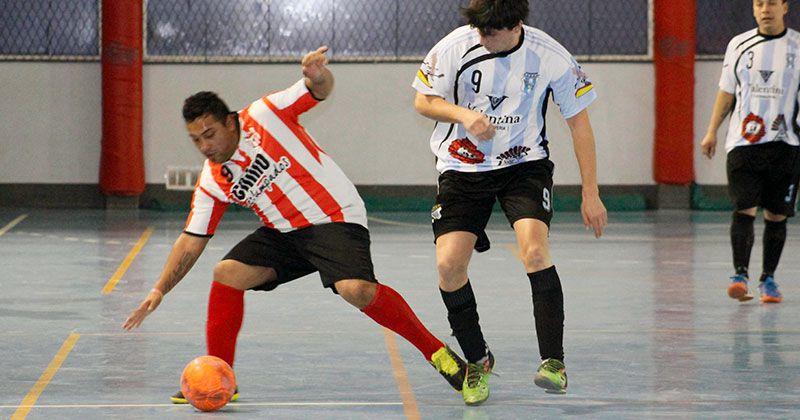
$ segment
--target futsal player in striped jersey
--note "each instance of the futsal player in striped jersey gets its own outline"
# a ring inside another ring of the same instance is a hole
[[[527,0],[472,0],[462,12],[470,24],[456,29],[436,44],[426,57],[413,83],[416,90],[415,109],[422,115],[437,121],[429,142],[440,172],[436,202],[432,214],[441,295],[448,312],[448,320],[469,364],[462,393],[466,405],[480,404],[489,397],[488,377],[495,362],[480,328],[476,301],[467,271],[473,248],[482,252],[490,247],[485,228],[497,199],[515,233],[523,262],[532,291],[533,313],[541,360],[533,382],[551,392],[566,393],[567,383],[563,347],[564,314],[561,281],[550,256],[548,240],[553,194],[553,164],[549,158],[549,137],[544,123],[549,101],[552,97],[569,126],[582,179],[582,213],[584,224],[599,237],[607,223],[607,213],[599,195],[596,174],[595,144],[587,108],[596,98],[596,92],[587,75],[566,49],[542,30],[524,25],[529,9]],[[505,279],[491,279],[495,287],[501,287]]]
[[[190,205],[191,210],[183,232],[173,246],[160,277],[146,297],[122,325],[129,330],[138,327],[189,271],[214,233],[227,207],[232,203],[251,208],[264,225],[242,240],[215,266],[209,298],[206,329],[208,354],[219,357],[233,366],[237,337],[242,323],[245,290],[270,291],[282,284],[318,271],[323,284],[378,323],[410,341],[458,392],[462,389],[465,362],[427,330],[401,296],[389,286],[379,283],[374,275],[370,252],[370,241],[365,207],[353,184],[299,123],[298,117],[326,98],[332,91],[334,79],[326,65],[325,46],[304,56],[302,63],[303,78],[287,89],[264,96],[238,112],[230,112],[226,104],[213,92],[200,92],[185,100],[183,114],[190,139],[206,159]],[[180,391],[171,398],[174,403],[186,403]]]
[[[780,303],[783,297],[774,278],[786,239],[787,218],[794,215],[800,164],[798,160],[800,147],[799,89],[800,85],[800,33],[785,27],[784,17],[788,11],[788,0],[752,0],[753,11],[758,27],[734,37],[727,46],[717,95],[707,131],[701,143],[702,153],[710,159],[715,155],[718,129],[726,116],[730,115],[726,140],[728,189],[734,208],[730,230],[734,271],[728,290],[729,297],[744,302],[753,298],[748,288],[750,255],[754,240],[754,222],[758,207],[762,207],[764,220],[762,273],[759,280],[760,300],[766,303]]]

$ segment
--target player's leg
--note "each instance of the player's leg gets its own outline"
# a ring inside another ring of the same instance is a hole
[[[494,359],[484,339],[479,322],[476,299],[467,272],[473,249],[481,252],[489,249],[490,244],[484,230],[490,217],[495,200],[496,184],[494,179],[498,171],[483,173],[461,173],[450,171],[440,175],[436,203],[431,214],[435,239],[440,293],[448,313],[449,324],[468,362],[467,373],[462,390],[464,401],[469,405],[481,404],[489,397],[488,379],[494,364]]]
[[[349,223],[330,223],[305,229],[291,235],[295,243],[310,263],[318,269],[324,286],[329,287],[346,301],[356,307],[380,325],[393,331],[413,344],[423,355],[448,381],[456,390],[460,390],[463,374],[464,362],[450,350],[424,326],[402,296],[389,286],[378,283],[375,277],[370,252],[370,242],[369,231],[361,225]]]
[[[785,144],[777,144],[770,160],[768,181],[764,185],[763,199],[765,227],[763,237],[763,268],[759,284],[761,301],[765,303],[778,303],[782,301],[782,296],[774,277],[785,244],[787,233],[787,218],[794,215],[798,181],[797,155],[798,147]]]
[[[730,297],[742,301],[746,301],[753,298],[748,289],[747,284],[749,277],[748,270],[754,239],[754,233],[753,226],[757,209],[761,199],[762,183],[761,174],[754,166],[760,151],[756,146],[734,148],[727,156],[727,164],[728,190],[735,210],[732,216],[730,231],[730,237],[734,270],[734,275],[730,277],[731,282],[728,287],[727,292]]]

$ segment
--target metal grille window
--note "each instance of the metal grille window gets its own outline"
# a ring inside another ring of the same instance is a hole
[[[753,5],[752,0],[697,0],[697,55],[702,58],[721,59],[724,55],[728,43],[734,36],[757,27],[753,14]],[[785,18],[786,27],[800,29],[800,9],[796,2],[790,1],[789,12]]]
[[[145,0],[145,60],[149,62],[280,61],[297,61],[305,52],[324,44],[331,46],[331,59],[342,61],[418,61],[440,39],[463,22],[458,10],[467,0]],[[545,30],[583,60],[648,60],[651,28],[652,0],[530,0],[531,12],[528,23]],[[0,0],[0,59],[99,59],[100,0]]]
[[[86,58],[96,59],[99,54],[99,0],[1,0],[0,5],[0,55],[9,56],[16,59],[34,59],[60,57],[76,59]]]

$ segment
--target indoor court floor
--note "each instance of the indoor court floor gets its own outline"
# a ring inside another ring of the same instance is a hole
[[[533,325],[529,282],[516,255],[513,234],[501,214],[494,214],[489,227],[492,249],[473,257],[470,271],[484,333],[497,361],[488,402],[469,408],[410,344],[385,331],[325,288],[316,273],[267,293],[248,291],[235,368],[242,399],[217,413],[203,414],[186,405],[172,405],[168,397],[178,389],[182,366],[205,351],[205,315],[212,267],[233,245],[259,225],[255,217],[247,212],[229,212],[197,265],[137,331],[125,332],[119,327],[156,281],[171,245],[183,227],[185,214],[176,212],[0,209],[0,372],[0,417],[40,419],[172,418],[369,419],[521,419],[575,416],[586,418],[800,418],[800,228],[794,219],[776,278],[785,297],[782,304],[738,303],[725,295],[731,268],[728,229],[730,213],[674,211],[612,213],[606,235],[598,241],[584,229],[578,213],[556,213],[551,230],[552,255],[563,282],[566,310],[565,353],[570,382],[568,395],[547,395],[532,383],[539,357]],[[439,293],[428,213],[373,213],[370,224],[376,273],[382,281],[399,291],[433,333],[457,349]],[[754,278],[760,274],[762,222],[757,222],[751,269]]]

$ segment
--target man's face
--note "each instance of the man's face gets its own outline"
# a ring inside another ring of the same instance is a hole
[[[753,0],[753,12],[760,31],[767,34],[776,34],[784,30],[784,16],[788,11],[788,3],[781,0]]]
[[[234,114],[229,114],[225,119],[224,123],[219,121],[212,114],[205,114],[186,124],[187,130],[192,141],[199,151],[211,161],[215,163],[223,163],[229,160],[238,147],[239,134],[236,125]]]
[[[521,31],[521,24],[518,25],[510,29],[479,29],[480,42],[489,53],[497,53],[510,50],[518,44]]]

